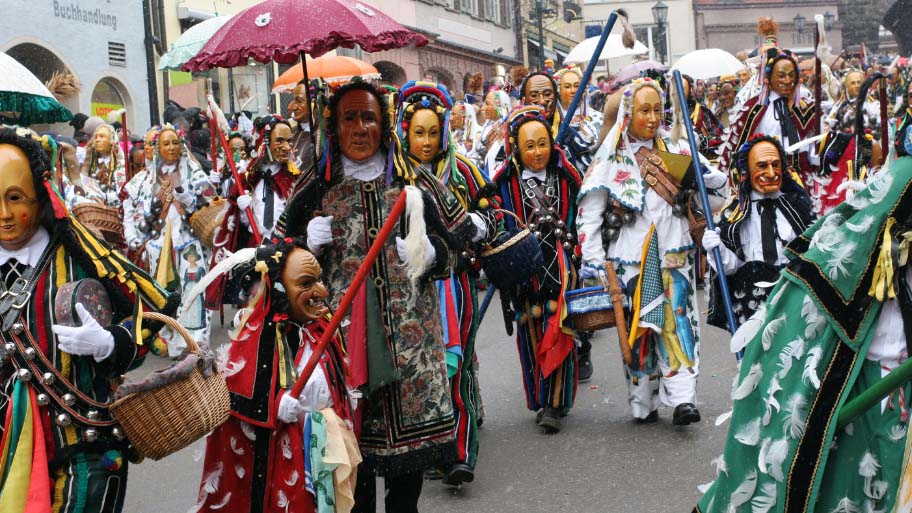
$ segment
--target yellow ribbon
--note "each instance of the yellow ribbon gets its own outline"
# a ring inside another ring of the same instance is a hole
[[[893,277],[894,271],[892,253],[892,237],[891,230],[895,223],[895,219],[890,216],[885,225],[883,239],[874,271],[873,279],[868,294],[881,302],[895,297],[895,291],[893,285]],[[908,252],[908,239],[906,242],[906,252]]]

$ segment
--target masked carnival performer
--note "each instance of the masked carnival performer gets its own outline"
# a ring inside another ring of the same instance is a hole
[[[582,177],[554,142],[545,113],[537,105],[515,109],[507,119],[507,160],[494,179],[503,207],[517,216],[520,222],[536,232],[544,259],[544,266],[536,271],[533,277],[519,284],[512,290],[502,290],[501,294],[512,301],[517,331],[517,342],[528,409],[537,412],[536,420],[545,433],[558,433],[561,428],[561,417],[569,413],[574,401],[577,387],[577,349],[563,297],[566,291],[576,288],[578,264],[574,259],[576,198]],[[504,221],[510,229],[518,223],[512,216],[505,216]]]
[[[785,148],[815,135],[813,99],[801,98],[797,62],[793,53],[789,50],[772,47],[763,52],[759,80],[762,85],[760,93],[746,101],[725,135],[719,154],[720,170],[730,171],[734,154],[756,134],[770,135],[779,139]],[[808,145],[788,155],[786,166],[797,171],[806,189],[816,173],[816,166],[819,161],[814,145]],[[732,175],[733,183],[740,183],[740,177]]]
[[[696,134],[699,138],[699,150],[701,154],[707,158],[715,158],[717,149],[721,145],[722,135],[724,129],[712,110],[696,99],[693,92],[693,81],[691,77],[683,75],[684,80],[684,88],[687,99],[688,112],[690,112],[691,116],[692,125]]]
[[[259,233],[265,238],[269,238],[286,205],[300,172],[293,160],[292,145],[293,131],[289,123],[280,116],[274,114],[257,118],[254,123],[257,134],[257,158],[250,166],[247,176],[247,189],[252,192],[237,197],[237,206],[242,211],[252,208]],[[249,228],[249,217],[242,212],[240,216],[241,222]]]
[[[479,133],[479,143],[475,150],[480,160],[480,167],[489,177],[500,168],[505,158],[503,150],[504,144],[504,120],[512,108],[513,101],[508,93],[498,88],[491,88],[485,98],[481,111],[484,121]]]
[[[125,186],[122,194],[124,213],[124,234],[131,250],[145,249],[145,264],[156,279],[171,290],[183,289],[182,278],[191,263],[187,256],[191,251],[197,255],[196,264],[202,268],[194,272],[205,274],[210,253],[192,230],[189,221],[190,215],[216,193],[210,178],[189,153],[180,132],[169,124],[161,128],[155,141],[155,152],[151,165],[133,177]],[[185,325],[197,342],[208,343],[210,328],[209,313],[202,309],[203,299],[199,298],[193,302],[182,302],[182,310],[191,309],[202,314],[186,317]],[[165,327],[159,335],[168,346],[169,355],[176,358],[185,348],[184,339]]]
[[[903,248],[908,246],[912,203],[912,159],[904,155],[857,194],[834,209],[791,243],[786,251],[790,261],[770,295],[764,312],[755,325],[747,324],[738,333],[746,345],[734,391],[734,408],[723,454],[715,460],[717,476],[694,511],[713,513],[760,507],[767,512],[908,511],[908,489],[901,491],[900,476],[908,467],[908,403],[910,384],[905,380],[884,399],[853,418],[842,419],[847,403],[872,387],[908,358],[912,323],[912,295],[908,286],[912,276]]]
[[[410,194],[410,215],[399,221],[398,238],[387,242],[353,304],[346,339],[352,358],[352,388],[360,387],[367,397],[360,409],[360,445],[364,460],[359,477],[355,512],[375,511],[375,475],[385,477],[387,511],[416,512],[424,471],[455,460],[453,409],[447,377],[439,296],[432,277],[446,277],[451,251],[457,251],[470,241],[476,229],[465,211],[434,175],[418,166],[407,178],[392,173],[387,156],[390,129],[385,98],[376,88],[360,80],[339,88],[329,104],[329,145],[313,180],[304,182],[286,209],[279,227],[281,233],[306,235],[309,248],[319,256],[330,288],[331,309],[337,306],[405,184],[414,183],[420,190],[422,201]]]
[[[491,207],[496,205],[484,176],[466,159],[454,151],[453,143],[444,137],[451,101],[445,87],[431,82],[413,81],[405,84],[400,92],[397,128],[399,151],[393,160],[401,176],[412,174],[417,166],[439,178],[469,214],[477,230],[471,243],[480,243],[496,232],[497,220]],[[475,372],[475,340],[479,322],[477,295],[478,266],[474,257],[482,248],[473,247],[455,254],[456,264],[450,276],[437,282],[438,293],[441,299],[447,362],[456,422],[457,460],[442,471],[445,484],[455,486],[472,481],[478,454],[477,399],[480,395]]]
[[[881,165],[882,154],[881,143],[877,140],[881,137],[879,106],[878,102],[862,101],[858,98],[866,98],[871,87],[877,79],[882,79],[883,75],[876,73],[866,79],[860,72],[854,71],[846,75],[844,95],[838,102],[826,120],[830,124],[830,128],[821,144],[821,171],[814,184],[819,200],[819,213],[822,215],[841,203],[858,189],[863,188],[863,181]]]
[[[300,396],[292,397],[290,389],[313,353],[328,324],[324,302],[328,293],[321,280],[321,268],[315,257],[305,249],[303,239],[267,239],[259,247],[241,250],[219,264],[212,272],[218,274],[234,269],[246,270],[245,283],[251,298],[242,320],[227,349],[224,373],[231,397],[231,417],[207,438],[205,460],[197,507],[198,512],[229,511],[233,512],[312,513],[319,511],[349,512],[352,508],[356,466],[361,460],[352,426],[351,403],[346,386],[347,362],[341,337],[338,333],[332,338]],[[326,454],[338,462],[330,466],[322,463]],[[205,284],[195,290],[201,293]]]
[[[67,205],[71,208],[75,205],[89,201],[108,206],[120,206],[119,194],[126,181],[124,162],[124,156],[113,127],[107,124],[101,124],[96,130],[86,148],[86,156],[80,168],[80,182],[67,184],[65,194]]]
[[[719,86],[719,97],[714,114],[722,126],[724,132],[731,124],[735,106],[735,100],[738,89],[737,80],[732,77],[723,77]]]
[[[584,92],[570,125],[576,130],[584,145],[588,147],[592,147],[601,127],[601,113],[597,111],[589,111],[589,94]],[[559,91],[559,106],[561,118],[565,117],[572,101],[580,87],[587,88],[587,84],[581,84],[582,72],[578,66],[568,66],[556,72],[554,76],[558,83]]]
[[[719,247],[722,257],[723,269],[716,269],[715,259],[708,259],[714,272],[724,272],[728,277],[734,314],[739,326],[745,323],[766,300],[771,285],[764,286],[764,282],[771,284],[777,280],[780,271],[788,261],[784,251],[786,246],[809,227],[816,218],[809,195],[795,180],[783,164],[786,160],[784,151],[776,138],[757,134],[738,152],[735,162],[741,177],[737,195],[732,197],[728,206],[722,210],[718,231],[705,231],[702,240],[704,249],[709,253]],[[713,295],[707,318],[708,323],[724,329],[729,329],[718,283],[713,281]]]
[[[6,227],[0,235],[0,285],[6,298],[0,306],[5,354],[0,370],[2,393],[0,417],[5,419],[0,437],[4,463],[0,468],[0,511],[15,513],[61,511],[122,512],[131,447],[107,407],[122,374],[142,363],[149,342],[160,325],[146,321],[142,327],[142,340],[136,339],[133,312],[140,300],[145,310],[173,314],[179,299],[177,295],[170,296],[147,275],[109,247],[67,213],[63,201],[51,184],[51,159],[35,133],[23,128],[0,127],[0,217]],[[110,298],[110,310],[105,310],[99,298],[87,306],[75,301],[65,313],[55,307],[57,295],[65,285],[84,279],[97,280],[95,294]]]
[[[310,133],[311,129],[309,116],[310,108],[306,94],[307,83],[302,79],[294,88],[292,92],[292,100],[288,103],[289,126],[293,127],[293,134],[290,143],[292,147],[292,153],[291,158],[294,164],[299,167],[310,168],[309,163],[313,161],[313,145]]]
[[[580,242],[586,274],[605,274],[604,265],[613,265],[631,300],[632,313],[629,318],[629,342],[634,362],[625,368],[633,417],[640,422],[656,422],[660,404],[674,408],[673,425],[686,425],[701,420],[696,405],[696,384],[699,373],[699,347],[700,333],[694,289],[695,243],[691,235],[687,204],[692,195],[683,189],[693,186],[672,174],[683,171],[672,157],[690,153],[678,146],[680,125],[676,122],[671,134],[661,128],[664,111],[664,93],[655,80],[641,77],[626,87],[615,123],[599,150],[582,186],[579,209]],[[701,157],[705,172],[704,179],[708,189],[725,186],[728,177],[714,169]]]

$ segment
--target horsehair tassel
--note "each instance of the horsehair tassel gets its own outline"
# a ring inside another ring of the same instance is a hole
[[[326,348],[346,315],[360,288],[396,225],[401,215],[405,212],[407,195],[417,192],[420,198],[420,191],[414,188],[406,187],[400,194],[376,238],[370,247],[365,258],[357,272],[320,338],[310,358],[294,384],[291,391],[292,397],[298,397],[309,379]]]

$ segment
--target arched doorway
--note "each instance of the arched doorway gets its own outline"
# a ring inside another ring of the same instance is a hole
[[[454,83],[454,79],[452,73],[444,69],[436,68],[430,68],[422,73],[422,77],[445,85],[449,91],[453,91]]]
[[[104,77],[97,82],[92,90],[90,116],[97,116],[106,119],[109,113],[126,107],[128,112],[132,111],[132,102],[125,86],[117,79],[110,77]]]
[[[373,63],[373,65],[381,75],[380,81],[382,85],[391,85],[396,87],[400,87],[407,81],[407,77],[405,71],[401,66],[389,61],[379,61]]]
[[[55,73],[75,73],[52,51],[36,43],[20,43],[10,48],[5,52],[23,65],[30,71],[43,83],[47,83]],[[66,107],[74,113],[79,112],[79,98],[77,93],[64,97],[58,97],[59,101]]]

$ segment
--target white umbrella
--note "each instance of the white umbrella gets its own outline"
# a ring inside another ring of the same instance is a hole
[[[728,75],[733,75],[745,67],[744,63],[731,54],[721,49],[714,48],[693,51],[679,58],[672,68],[678,70],[683,74],[689,75],[696,80],[703,80]]]
[[[644,54],[648,53],[649,49],[643,43],[636,41],[632,49],[625,48],[622,41],[622,35],[618,34],[610,34],[598,60],[602,61],[620,57]],[[566,64],[587,63],[591,60],[594,53],[600,37],[591,37],[578,44],[572,49],[564,60]]]
[[[59,103],[45,85],[24,66],[6,53],[0,52],[0,119],[24,126],[41,123],[50,123],[69,120],[73,117],[71,112]]]
[[[211,18],[194,25],[178,37],[170,46],[168,52],[161,56],[158,70],[180,71],[182,65],[197,55],[202,48],[223,25],[233,17],[228,15]]]

